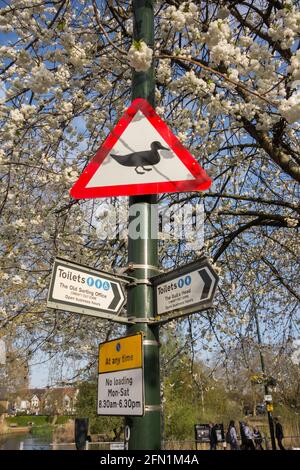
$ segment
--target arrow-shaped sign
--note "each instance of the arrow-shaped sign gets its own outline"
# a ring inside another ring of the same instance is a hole
[[[112,311],[119,310],[119,308],[118,307],[121,301],[122,306],[124,303],[124,296],[123,292],[121,288],[121,285],[113,282],[110,282],[113,294],[113,298],[111,302],[108,307],[108,310],[114,310]]]
[[[155,287],[156,307],[156,316],[162,317],[162,321],[167,320],[195,312],[198,312],[211,307],[218,281],[218,277],[206,257],[203,258],[167,273],[151,278]]]
[[[115,321],[121,323],[132,323],[128,319],[119,315],[125,302],[125,296],[122,284],[130,282],[121,277],[59,258],[56,258],[54,262],[47,303],[48,307],[102,318]]]
[[[203,288],[200,300],[203,301],[209,299],[211,296],[212,289],[215,287],[215,279],[216,274],[215,273],[212,269],[210,265],[205,267],[198,271],[199,274],[203,282]]]

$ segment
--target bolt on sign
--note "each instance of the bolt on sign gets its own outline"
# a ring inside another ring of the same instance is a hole
[[[144,413],[144,394],[143,371],[143,336],[142,333],[125,337],[99,344],[98,390],[97,411],[98,415],[121,416],[129,415],[134,416],[142,416]]]

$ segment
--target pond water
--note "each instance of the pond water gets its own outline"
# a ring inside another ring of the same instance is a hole
[[[8,434],[0,436],[0,450],[19,450],[23,447],[23,450],[52,450],[51,441],[52,443],[51,435],[35,436],[29,433],[17,433],[15,434]]]

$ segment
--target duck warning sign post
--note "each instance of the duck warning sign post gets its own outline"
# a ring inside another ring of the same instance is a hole
[[[157,450],[161,448],[161,413],[160,390],[159,349],[159,321],[155,319],[162,308],[169,316],[173,300],[164,294],[168,288],[169,277],[163,280],[159,279],[156,285],[153,280],[159,273],[158,265],[157,242],[158,234],[154,233],[151,220],[157,200],[156,194],[205,190],[211,186],[211,180],[197,161],[181,143],[163,120],[155,111],[155,90],[154,69],[153,62],[148,70],[139,72],[132,70],[132,102],[71,190],[72,197],[77,199],[122,196],[129,196],[128,265],[130,269],[131,282],[127,283],[127,326],[128,338],[133,338],[141,334],[143,338],[143,367],[139,364],[135,367],[126,368],[119,353],[125,348],[126,338],[115,340],[107,345],[100,345],[98,414],[125,415],[129,450]],[[154,0],[132,0],[134,41],[144,41],[150,48],[154,48]],[[209,267],[204,269],[199,268],[196,273],[191,273],[195,281],[194,286],[201,286],[202,290],[201,298],[193,300],[194,290],[186,303],[195,311],[195,306],[191,304],[203,301],[208,289],[210,306],[217,280],[210,273]],[[137,213],[143,227],[139,237],[136,236],[134,221]],[[181,308],[180,302],[187,299],[175,300],[177,310]],[[210,280],[213,286],[208,287]],[[106,358],[103,364],[102,357]]]

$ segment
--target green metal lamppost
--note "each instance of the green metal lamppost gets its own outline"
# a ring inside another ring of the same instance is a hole
[[[140,218],[140,235],[137,240],[129,226],[128,255],[128,264],[132,266],[130,275],[136,278],[136,282],[128,289],[127,313],[128,317],[134,317],[136,323],[128,328],[128,334],[133,334],[139,331],[144,333],[144,379],[145,401],[145,414],[141,417],[126,417],[126,424],[130,430],[130,435],[128,445],[128,450],[156,450],[161,448],[161,425],[160,392],[159,343],[159,326],[149,325],[149,318],[154,316],[154,310],[153,287],[149,281],[151,277],[157,275],[158,270],[157,241],[157,236],[153,237],[153,226],[156,222],[153,218],[153,208],[156,203],[156,195],[130,196],[129,205],[129,223],[135,216]],[[143,40],[149,47],[154,48],[154,21],[153,0],[132,0],[133,11],[134,41]],[[133,71],[132,84],[132,99],[144,98],[154,107],[154,94],[155,88],[154,67],[153,65],[145,72],[139,72]]]

